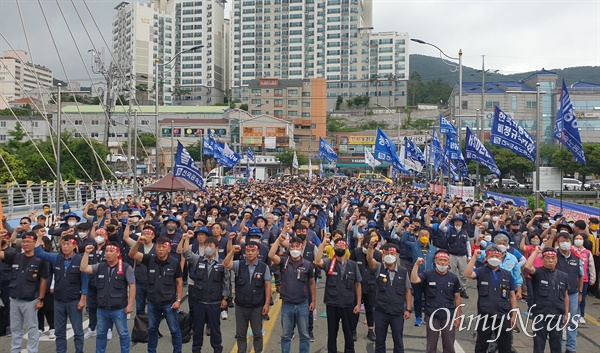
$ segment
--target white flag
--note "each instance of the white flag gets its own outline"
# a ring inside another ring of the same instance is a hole
[[[312,168],[311,158],[309,156],[309,172],[308,176],[309,180],[311,180],[313,175]]]
[[[374,158],[374,157],[367,148],[366,150],[365,148],[365,163],[374,168],[381,164],[381,162],[380,162]]]
[[[297,169],[299,168],[298,161],[296,153],[296,151],[294,151],[293,161],[292,166],[293,168]]]

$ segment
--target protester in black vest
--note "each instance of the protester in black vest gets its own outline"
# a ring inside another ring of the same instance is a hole
[[[486,250],[486,265],[474,269],[476,261],[483,251],[477,249],[468,264],[464,275],[468,278],[477,280],[478,296],[478,315],[487,316],[488,320],[496,320],[498,331],[494,331],[493,326],[481,325],[477,327],[477,338],[475,348],[475,353],[483,353],[487,352],[490,339],[495,332],[498,353],[511,353],[512,331],[515,323],[516,313],[513,309],[517,308],[516,288],[514,279],[509,271],[499,268],[504,254],[496,245],[491,245]]]
[[[12,265],[4,260],[0,259],[0,297],[2,300],[3,306],[0,312],[0,323],[2,327],[0,327],[0,336],[2,336],[10,334],[10,304],[9,287],[12,276]],[[11,234],[5,229],[0,229],[0,236],[1,240],[0,249],[7,255],[16,253],[16,248],[10,246],[10,240]]]
[[[130,353],[130,336],[127,325],[127,314],[133,312],[135,297],[135,277],[133,268],[123,261],[121,257],[121,248],[117,243],[112,242],[105,246],[106,262],[88,265],[90,253],[96,249],[91,245],[86,246],[80,270],[95,277],[97,289],[98,314],[98,320],[96,344],[96,353],[102,353],[106,352],[108,329],[115,325],[120,338],[121,353]]]
[[[84,340],[98,335],[96,330],[98,320],[97,316],[98,302],[97,294],[98,290],[96,283],[96,276],[91,276],[89,279],[88,293],[86,302],[89,318],[89,324],[87,332],[84,335]],[[94,249],[89,255],[89,264],[91,265],[106,262],[105,252],[108,241],[108,234],[105,228],[96,228],[94,225],[91,231],[91,236],[94,240]],[[108,340],[112,339],[112,329],[109,328],[108,335]],[[86,248],[88,245],[87,244],[83,249],[84,254]]]
[[[218,241],[213,237],[208,237],[204,244],[204,257],[190,252],[189,246],[185,245],[183,255],[188,262],[190,270],[190,278],[194,280],[194,285],[188,289],[190,297],[189,303],[193,310],[194,315],[193,319],[194,323],[192,350],[193,353],[200,353],[202,348],[204,339],[203,329],[206,322],[211,328],[210,343],[215,353],[220,353],[223,351],[221,330],[220,315],[221,310],[227,308],[227,301],[231,293],[229,285],[229,274],[222,264],[222,260],[217,256],[218,250]],[[194,236],[194,231],[188,231],[184,236],[191,240]]]
[[[567,314],[569,310],[569,281],[566,273],[557,269],[556,266],[558,261],[556,249],[549,247],[543,249],[537,245],[524,266],[525,271],[531,275],[534,295],[534,301],[530,311],[534,324],[532,330],[536,333],[533,338],[534,352],[544,352],[547,339],[549,342],[551,353],[562,353],[562,344],[561,335],[563,327],[567,325],[569,317]],[[543,267],[534,267],[534,261],[541,254],[543,263]]]
[[[155,245],[155,254],[146,254],[139,251],[140,246],[147,243],[146,235],[142,234],[131,248],[128,254],[131,258],[144,265],[147,270],[147,279],[148,317],[149,321],[148,336],[148,353],[156,353],[159,335],[158,330],[163,317],[166,319],[171,334],[174,353],[182,353],[182,337],[178,319],[178,312],[183,295],[183,275],[179,260],[171,256],[171,244],[168,238],[160,236]],[[146,230],[151,239],[153,238],[153,234]]]
[[[142,314],[146,313],[145,306],[146,308],[148,274],[148,270],[145,264],[138,261],[135,265],[134,271],[136,280],[136,315]],[[155,245],[153,242],[155,234],[154,231],[154,227],[150,226],[144,226],[141,233],[145,240],[142,246],[137,247],[140,254],[156,255]],[[123,240],[130,248],[133,247],[136,241],[131,238],[131,232],[130,227],[126,227],[124,231]]]
[[[258,353],[262,353],[263,349],[263,337],[262,333],[263,321],[263,316],[268,315],[271,296],[271,276],[269,268],[265,262],[258,259],[260,242],[250,241],[245,246],[245,260],[233,260],[234,255],[241,252],[242,248],[240,245],[234,245],[225,258],[223,262],[224,267],[231,270],[235,273],[236,311],[236,337],[239,353],[247,353],[247,330],[249,323],[252,330],[254,352]]]
[[[45,252],[40,245],[42,240],[38,239],[34,253],[37,256],[48,262],[53,266],[54,272],[54,325],[55,329],[57,353],[67,353],[67,339],[66,335],[67,327],[67,317],[69,318],[74,334],[74,343],[76,353],[83,353],[84,343],[83,319],[82,311],[85,307],[89,280],[88,275],[80,271],[80,266],[82,258],[80,254],[75,253],[77,246],[77,240],[74,235],[66,235],[60,240],[61,253],[57,254],[53,253]]]
[[[346,259],[346,253],[348,249],[348,245],[346,241],[340,238],[336,240],[333,244],[335,255],[332,259],[323,259],[324,247],[330,243],[331,239],[331,234],[327,233],[324,238],[323,243],[319,245],[318,251],[314,261],[314,266],[322,268],[326,271],[326,285],[324,295],[324,301],[326,307],[328,334],[327,348],[329,353],[337,353],[337,337],[341,320],[345,343],[344,353],[352,353],[355,351],[353,342],[357,340],[353,325],[354,321],[354,315],[358,315],[360,311],[361,299],[362,294],[360,269],[355,261]]]
[[[363,239],[361,246],[353,250],[350,256],[351,260],[356,261],[362,278],[361,287],[362,293],[361,298],[364,305],[364,310],[367,321],[368,332],[367,335],[367,339],[373,342],[375,342],[376,337],[374,329],[374,316],[376,293],[376,271],[369,268],[366,256],[371,238],[374,237],[379,240],[379,234],[375,229]],[[353,335],[356,335],[360,314],[354,315]],[[373,258],[378,262],[382,262],[382,256],[380,251],[375,248]]]
[[[466,222],[462,216],[457,216],[457,205],[450,210],[447,218],[440,223],[439,230],[442,232],[446,233],[447,243],[447,249],[450,255],[450,268],[453,273],[458,276],[461,284],[461,297],[467,299],[469,298],[466,292],[467,284],[466,282],[465,271],[467,264],[467,260],[471,260],[471,246],[468,235],[463,226]],[[450,226],[446,226],[449,222]]]
[[[29,352],[38,352],[39,344],[39,336],[37,314],[37,310],[43,307],[44,296],[46,292],[46,288],[48,275],[48,264],[40,258],[34,255],[34,249],[37,238],[37,234],[30,232],[23,235],[21,239],[21,245],[23,252],[6,253],[0,249],[0,258],[6,263],[12,265],[12,272],[11,281],[9,285],[10,305],[11,329],[12,339],[11,352],[20,352],[24,333],[23,327],[26,326],[28,335],[27,344],[27,348]]]
[[[461,314],[461,310],[460,283],[457,276],[449,271],[448,272],[450,255],[446,250],[437,250],[434,256],[435,269],[432,269],[419,273],[419,268],[426,260],[420,257],[416,261],[411,273],[411,283],[418,285],[422,284],[426,300],[425,299],[426,335],[426,353],[436,353],[439,337],[441,332],[443,351],[445,353],[454,353],[455,332],[460,322],[458,318]],[[450,318],[457,317],[457,319],[450,325]]]
[[[381,248],[383,255],[384,264],[377,262],[374,257],[374,249],[378,241],[377,237],[372,237],[367,252],[367,260],[370,270],[376,270],[377,293],[375,307],[375,330],[376,334],[375,349],[375,353],[385,353],[388,328],[391,328],[394,345],[394,353],[404,353],[403,336],[404,321],[410,318],[413,300],[411,290],[409,275],[406,269],[397,265],[399,255],[398,250],[393,244],[389,243],[384,244]]]
[[[294,236],[289,241],[289,255],[278,255],[280,244],[287,241],[286,234],[291,234],[291,224],[288,220],[282,233],[272,245],[269,253],[269,257],[275,266],[279,266],[281,273],[281,280],[280,295],[283,302],[281,314],[282,326],[281,349],[282,353],[289,353],[294,329],[297,325],[299,337],[299,353],[310,353],[309,318],[309,313],[314,310],[316,303],[316,287],[313,264],[303,257],[303,249],[304,241],[298,237]]]

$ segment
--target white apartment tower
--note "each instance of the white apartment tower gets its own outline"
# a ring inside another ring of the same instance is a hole
[[[226,64],[226,45],[224,23],[224,1],[218,0],[189,1],[177,0],[152,0],[151,3],[123,2],[116,7],[117,13],[113,22],[113,56],[123,72],[128,72],[133,66],[136,88],[141,83],[148,87],[148,100],[154,100],[154,75],[158,75],[159,105],[206,105],[223,101],[226,82],[224,76]],[[184,51],[198,45],[204,46],[194,51]],[[154,61],[158,58],[158,64]]]
[[[0,59],[0,109],[4,109],[8,107],[8,103],[23,98],[28,98],[31,96],[40,97],[48,94],[53,84],[53,72],[49,68],[31,63],[27,52],[20,50],[10,51],[5,51]]]
[[[233,0],[231,27],[230,81],[233,97],[247,103],[249,80],[264,78],[295,79],[320,77],[326,79],[328,84],[327,103],[328,109],[334,108],[338,94],[347,99],[356,95],[371,96],[371,106],[384,94],[391,97],[379,103],[385,105],[390,102],[392,106],[405,105],[405,94],[408,75],[408,35],[392,32],[374,34],[372,20],[373,0]],[[386,89],[381,89],[385,81]]]

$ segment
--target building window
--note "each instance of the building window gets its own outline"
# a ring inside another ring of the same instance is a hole
[[[536,105],[536,101],[527,101],[526,104],[526,108],[532,109],[530,108],[536,108],[537,104]]]
[[[500,102],[498,101],[486,101],[486,109],[491,109],[495,106],[500,106]],[[517,108],[513,108],[511,109],[515,109]],[[462,108],[465,109],[464,107]],[[462,104],[464,105],[464,103]]]
[[[468,109],[468,101],[462,101],[462,109]]]
[[[310,107],[310,102],[302,102],[302,107]]]
[[[1,121],[0,123],[0,127],[5,128],[6,128],[7,124],[6,125],[6,121]],[[1,136],[6,136],[4,135],[3,135]]]
[[[516,95],[513,95],[511,98],[511,109],[516,110],[517,108],[517,99]]]

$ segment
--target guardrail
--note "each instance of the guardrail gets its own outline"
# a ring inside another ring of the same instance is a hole
[[[49,204],[53,210],[56,209],[56,193],[57,183],[49,183],[42,184],[10,184],[0,187],[0,199],[2,202],[3,213],[9,218],[18,213],[28,213],[36,209],[40,209],[45,204]],[[99,184],[66,183],[61,186],[61,199],[58,204],[68,203],[74,209],[82,207],[85,202],[103,197],[121,198],[133,193],[134,188],[132,184],[118,182],[107,182]]]

